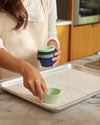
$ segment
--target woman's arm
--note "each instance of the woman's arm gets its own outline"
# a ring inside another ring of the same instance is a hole
[[[41,75],[36,69],[35,67],[34,67],[30,64],[29,63],[19,59],[13,56],[6,51],[2,48],[0,48],[0,67],[4,68],[11,71],[21,74],[23,76],[24,86],[31,91],[34,95],[39,97],[42,103],[43,101],[42,88],[44,92],[47,93],[47,90],[45,82]]]
[[[48,42],[52,40],[53,41],[55,41],[59,49],[60,46],[59,43],[57,36],[56,24],[57,16],[57,11],[56,0],[48,0],[49,11],[48,20]]]
[[[56,51],[57,51],[55,54],[55,56],[58,56],[52,59],[52,60],[56,62],[52,65],[55,66],[58,64],[61,57],[60,54],[61,56],[61,52],[60,48],[59,50],[60,46],[57,36],[56,23],[57,17],[57,13],[56,0],[48,0],[49,9],[49,13],[48,26],[48,41],[47,45],[49,46],[52,45],[56,47]]]
[[[0,48],[0,67],[4,68],[8,70],[10,70],[14,72],[22,74],[24,69],[24,65],[25,65],[24,61],[18,59],[9,54],[9,53],[2,48]]]

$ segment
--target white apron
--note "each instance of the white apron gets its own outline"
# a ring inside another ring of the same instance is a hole
[[[38,60],[37,59],[37,49],[41,46],[47,45],[48,31],[48,5],[47,0],[41,0],[41,2],[42,2],[45,15],[45,21],[29,21],[27,27],[24,29],[22,28],[18,30],[13,30],[17,23],[15,19],[11,16],[8,14],[2,14],[3,20],[4,20],[3,24],[3,32],[1,37],[3,40],[4,45],[8,52],[14,56],[18,58],[26,61],[30,63],[36,67],[37,68],[39,68],[40,64]]]

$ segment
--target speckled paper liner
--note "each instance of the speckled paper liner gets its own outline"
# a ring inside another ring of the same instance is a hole
[[[39,103],[43,106],[46,106],[50,108],[56,108],[56,109],[65,105],[71,104],[72,103],[85,97],[94,93],[98,91],[100,91],[100,78],[99,76],[95,76],[84,72],[73,69],[66,69],[66,70],[52,74],[51,74],[48,76],[44,77],[45,80],[48,88],[50,87],[50,88],[54,87],[62,90],[62,91],[59,98],[58,102],[54,104],[47,104],[45,103],[41,104],[38,98],[32,95],[28,90],[24,88],[22,82],[8,87],[6,87],[12,91],[16,91],[16,93],[17,93],[23,96],[23,95],[30,99],[34,102],[38,102]]]

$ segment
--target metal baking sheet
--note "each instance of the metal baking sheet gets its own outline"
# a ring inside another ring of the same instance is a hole
[[[40,103],[39,99],[31,94],[27,89],[23,87],[23,79],[22,77],[11,79],[5,81],[1,81],[0,86],[3,89],[26,100],[39,106],[42,108],[47,110],[51,112],[58,112],[71,107],[76,104],[85,100],[95,95],[100,93],[100,71],[98,70],[83,66],[71,64],[66,64],[44,71],[41,72],[41,73],[45,80],[47,85],[47,87],[56,87],[60,89],[62,89],[62,91],[58,101],[56,104],[52,104]]]
[[[86,63],[85,66],[86,66],[100,70],[100,60],[96,61],[95,61],[88,63]]]

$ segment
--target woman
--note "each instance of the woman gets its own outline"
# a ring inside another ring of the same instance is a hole
[[[52,60],[56,62],[52,65],[54,66],[57,65],[59,61],[61,52],[59,48],[59,43],[56,36],[57,35],[56,30],[56,17],[57,19],[56,12],[56,0],[27,0],[23,1],[19,0],[0,0],[0,67],[16,72],[22,75],[23,77],[24,82],[24,86],[28,89],[34,94],[32,95],[38,96],[40,99],[42,103],[43,101],[42,89],[46,94],[47,92],[47,88],[44,80],[40,74],[37,70],[37,69],[40,65],[36,57],[37,50],[40,46],[51,45],[55,46],[57,52],[55,53],[56,57]]]

